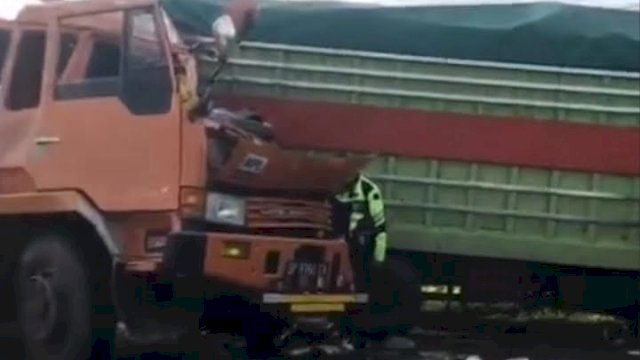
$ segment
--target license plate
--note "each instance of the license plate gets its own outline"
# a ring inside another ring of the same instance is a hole
[[[291,286],[292,290],[313,291],[320,290],[326,286],[328,270],[328,265],[322,263],[304,262],[292,262],[288,264],[286,275],[287,281]]]
[[[289,266],[287,274],[289,276],[300,276],[316,278],[317,277],[326,275],[328,268],[327,264],[318,263],[296,262],[291,262]]]

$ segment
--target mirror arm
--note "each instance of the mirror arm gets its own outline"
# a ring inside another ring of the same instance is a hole
[[[207,79],[204,85],[204,90],[201,96],[199,96],[197,105],[191,110],[189,118],[193,121],[195,121],[197,117],[206,116],[208,112],[208,105],[212,102],[213,94],[213,87],[218,76],[223,69],[226,62],[226,57],[219,57],[218,60],[218,65],[211,75]]]

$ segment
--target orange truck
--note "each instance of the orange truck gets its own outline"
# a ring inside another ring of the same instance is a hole
[[[0,22],[0,250],[1,319],[18,321],[28,358],[72,360],[113,356],[116,333],[140,343],[174,340],[208,326],[210,331],[239,331],[247,340],[249,350],[257,351],[262,343],[269,343],[277,330],[309,318],[343,319],[368,301],[365,293],[356,293],[347,243],[332,227],[331,198],[366,165],[367,159],[310,156],[281,148],[270,138],[268,125],[247,114],[226,112],[211,106],[208,112],[191,117],[184,94],[196,88],[188,75],[196,74],[194,57],[156,0],[87,0],[80,2],[55,2],[25,7],[15,20]],[[225,49],[218,45],[216,54],[223,55]]]

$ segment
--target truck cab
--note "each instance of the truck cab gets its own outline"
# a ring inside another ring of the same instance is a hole
[[[17,317],[30,358],[40,359],[53,352],[65,359],[88,358],[87,344],[112,343],[116,326],[134,339],[158,339],[202,326],[202,316],[217,319],[233,307],[244,321],[245,334],[260,313],[281,314],[278,319],[288,323],[308,315],[345,317],[348,310],[366,302],[366,294],[356,294],[347,243],[332,226],[331,198],[366,164],[366,159],[316,158],[283,148],[256,129],[268,127],[253,117],[214,107],[203,113],[190,112],[181,91],[184,86],[196,89],[187,76],[194,73],[195,59],[156,0],[87,0],[80,2],[55,2],[26,7],[13,22],[0,22],[0,144],[0,286],[14,297],[3,300]],[[87,335],[72,336],[73,328],[88,329]]]

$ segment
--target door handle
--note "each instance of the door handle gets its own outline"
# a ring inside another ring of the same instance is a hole
[[[54,144],[60,142],[60,138],[58,137],[39,137],[35,139],[36,146],[37,145],[45,145]]]

